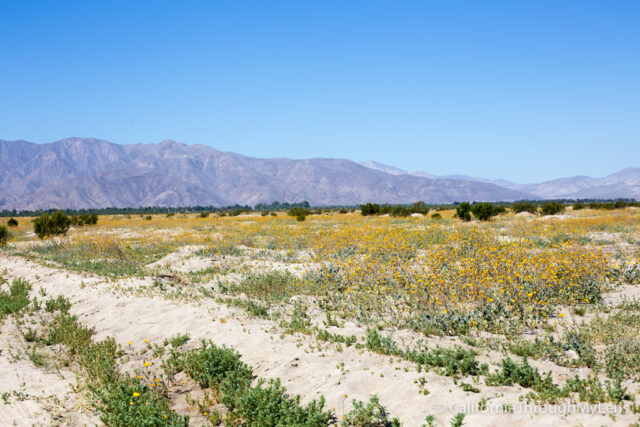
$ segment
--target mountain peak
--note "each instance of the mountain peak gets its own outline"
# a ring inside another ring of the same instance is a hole
[[[394,173],[365,169],[357,163],[343,159],[263,159],[216,151],[209,146],[189,145],[167,139],[157,144],[120,145],[97,139],[73,137],[50,144],[36,144],[17,142],[2,145],[0,152],[0,187],[4,192],[0,201],[0,209],[33,210],[37,209],[159,206],[254,205],[259,203],[308,201],[315,205],[355,205],[368,202],[385,203],[408,203],[422,200],[428,203],[447,203],[466,200],[493,201],[529,198],[530,194],[489,184],[466,181],[439,181],[411,175],[397,168]]]

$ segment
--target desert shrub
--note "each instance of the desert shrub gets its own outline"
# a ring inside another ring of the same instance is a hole
[[[310,210],[305,208],[299,207],[294,207],[288,210],[288,215],[296,218],[297,221],[302,222],[307,218],[305,217],[311,214]]]
[[[83,327],[79,326],[76,316],[72,316],[66,313],[55,316],[48,326],[48,334],[45,340],[46,345],[64,344],[69,347],[69,352],[73,355],[79,355],[84,350],[86,346],[91,340],[92,331]]]
[[[198,216],[201,218],[207,218],[210,214],[209,212],[203,211],[198,214]]]
[[[636,376],[640,376],[640,341],[632,339],[622,339],[607,348],[605,356],[605,370],[608,376],[612,378],[622,377],[623,378],[630,378]]]
[[[2,246],[6,245],[10,237],[10,234],[7,227],[3,225],[0,225],[0,246]]]
[[[398,347],[396,343],[391,336],[383,337],[379,334],[377,330],[372,328],[367,330],[366,343],[366,347],[370,350],[380,354],[388,355],[401,356],[402,352]]]
[[[5,291],[0,291],[0,319],[1,319],[8,315],[16,313],[29,305],[30,301],[29,296],[29,292],[31,289],[31,285],[23,279],[17,279],[13,281],[8,293]],[[2,282],[0,278],[0,285]]]
[[[490,218],[506,211],[503,206],[498,206],[488,203],[484,202],[482,203],[476,203],[471,206],[471,211],[476,218],[481,221],[488,221]]]
[[[18,221],[14,218],[10,218],[7,222],[7,226],[10,227],[14,227],[18,226]]]
[[[461,202],[456,208],[456,212],[455,216],[460,219],[464,221],[471,221],[471,207],[470,203],[466,202]]]
[[[364,216],[369,216],[378,215],[380,211],[380,206],[377,204],[367,203],[365,204],[360,206],[361,215]]]
[[[102,404],[99,409],[103,412],[100,420],[109,426],[184,426],[188,426],[188,416],[181,416],[171,410],[167,401],[160,393],[154,391],[147,386],[130,379],[118,381],[115,386],[97,392]]]
[[[390,215],[394,217],[407,217],[411,214],[411,210],[407,207],[405,206],[397,205],[392,208],[390,212]]]
[[[243,292],[248,296],[274,300],[286,300],[295,293],[301,292],[296,277],[287,271],[272,270],[264,272],[252,272],[248,274],[236,285],[232,287],[232,291]]]
[[[143,219],[148,221],[152,220],[152,216],[151,215],[147,215],[143,217]]]
[[[425,215],[429,212],[430,208],[426,205],[424,201],[420,201],[413,203],[410,207],[411,213],[419,213]]]
[[[412,350],[405,353],[404,358],[424,366],[436,368],[437,373],[447,376],[454,376],[458,374],[475,376],[486,372],[488,368],[485,364],[481,365],[477,360],[474,353],[457,346],[453,348],[447,348],[437,347],[432,350],[425,349],[421,350]]]
[[[551,201],[543,203],[540,207],[540,210],[542,215],[553,215],[558,214],[564,211],[565,207],[564,205],[556,201]]]
[[[77,226],[93,225],[97,224],[98,220],[98,216],[95,214],[80,214],[82,215],[74,216],[70,217],[70,225]]]
[[[247,379],[252,379],[252,370],[239,360],[239,355],[232,349],[223,346],[220,347],[210,342],[202,341],[201,347],[184,353],[180,353],[173,351],[170,357],[167,361],[167,366],[169,366],[176,372],[184,371],[198,383],[203,388],[218,388],[229,372],[233,372]]]
[[[515,202],[511,205],[511,209],[514,213],[527,212],[534,214],[536,214],[538,209],[537,205],[530,201],[526,200],[525,200]]]
[[[291,426],[327,426],[333,419],[333,414],[329,411],[323,411],[324,399],[314,400],[305,406],[300,405],[300,396],[290,397],[277,379],[266,382],[260,378],[255,386],[251,386],[253,375],[251,368],[239,359],[239,355],[234,350],[224,347],[219,347],[210,342],[203,341],[201,348],[182,353],[172,350],[171,355],[165,363],[165,368],[170,374],[184,371],[204,388],[211,388],[220,396],[220,400],[227,408],[227,420],[230,425]]]
[[[57,298],[53,299],[48,299],[45,303],[45,311],[51,313],[55,311],[59,311],[66,314],[71,306],[71,304],[68,299],[61,295],[60,294]]]
[[[60,235],[64,235],[68,230],[71,222],[68,216],[63,212],[57,211],[50,214],[44,214],[42,215],[34,221],[34,231],[37,236],[42,239],[49,236]]]
[[[396,418],[389,420],[386,408],[380,404],[379,399],[376,395],[373,395],[367,405],[363,402],[355,400],[353,403],[353,409],[347,414],[345,416],[343,426],[374,427],[390,427],[401,426],[400,421]]]
[[[433,220],[437,220],[442,219],[442,217],[440,213],[435,213],[431,215],[431,217]]]
[[[278,379],[266,381],[260,378],[255,386],[249,387],[249,381],[234,381],[233,376],[229,375],[222,384],[222,402],[229,409],[228,418],[244,421],[243,425],[256,426],[323,426],[330,425],[334,419],[332,412],[324,410],[324,398],[313,400],[305,406],[301,405],[299,396],[290,397]]]

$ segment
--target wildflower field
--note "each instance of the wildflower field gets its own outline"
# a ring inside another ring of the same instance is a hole
[[[42,362],[38,369],[53,369],[62,362],[61,351],[74,353],[66,367],[78,375],[78,399],[88,402],[85,410],[107,425],[131,425],[148,419],[149,425],[211,424],[240,425],[494,425],[503,423],[557,425],[630,425],[639,420],[640,358],[640,209],[630,208],[604,211],[585,209],[547,217],[507,212],[485,222],[454,219],[454,211],[441,210],[438,217],[366,217],[356,213],[310,215],[304,221],[285,215],[206,216],[191,214],[140,216],[101,216],[96,226],[71,228],[66,236],[38,240],[24,218],[1,254],[4,281],[0,312],[10,319],[27,358]],[[607,404],[614,408],[606,414],[523,413],[516,406],[524,401],[538,408],[574,403]],[[71,302],[57,314],[38,315],[39,289]],[[15,310],[13,279],[31,283]],[[88,362],[87,357],[111,359],[108,369]],[[64,324],[69,332],[53,339],[51,330]],[[130,343],[134,336],[146,337],[141,349]],[[86,329],[84,346],[73,340]],[[134,411],[136,402],[145,400],[147,409]],[[170,346],[173,332],[185,339]],[[5,406],[19,399],[9,393]],[[91,337],[96,327],[102,341]]]

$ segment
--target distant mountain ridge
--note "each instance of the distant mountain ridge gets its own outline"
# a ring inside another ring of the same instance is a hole
[[[426,172],[418,171],[410,172],[391,166],[371,161],[359,163],[365,166],[397,175],[407,175],[428,177],[436,180],[449,179],[476,182],[489,183],[527,193],[538,199],[613,199],[624,198],[640,200],[640,168],[627,168],[602,178],[596,178],[585,176],[576,176],[563,178],[532,184],[519,184],[501,179],[489,179],[460,175],[452,175],[440,176],[432,175]]]
[[[487,201],[508,201],[533,197],[529,193],[488,183],[451,179],[436,179],[406,174],[394,174],[377,170],[345,159],[259,159],[221,151],[202,145],[188,145],[173,141],[164,141],[158,144],[139,144],[121,145],[93,138],[69,138],[51,143],[39,144],[23,141],[0,141],[0,209],[29,210],[59,208],[137,207],[141,206],[252,205],[259,203],[308,201],[314,205],[352,205],[366,202],[391,203],[407,203],[420,200],[430,203],[447,203],[466,200]]]

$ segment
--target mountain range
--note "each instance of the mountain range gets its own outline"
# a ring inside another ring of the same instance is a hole
[[[463,175],[451,175],[439,176],[420,171],[409,172],[398,168],[373,161],[360,162],[363,166],[398,176],[405,175],[424,177],[435,180],[458,180],[493,184],[502,187],[520,191],[530,194],[528,198],[541,199],[640,199],[640,168],[627,168],[602,178],[595,178],[587,176],[577,176],[561,178],[533,184],[520,184],[502,179],[490,179],[474,177]]]
[[[164,141],[158,144],[138,144],[122,145],[91,138],[68,138],[51,143],[39,144],[23,141],[0,141],[0,210],[31,210],[57,208],[81,209],[86,208],[155,206],[205,206],[254,205],[258,203],[308,201],[313,205],[352,205],[367,202],[390,203],[407,203],[420,200],[430,203],[448,203],[456,201],[511,201],[520,199],[569,197],[640,198],[640,169],[627,169],[604,178],[575,177],[529,185],[461,176],[433,176],[423,172],[410,172],[373,162],[357,163],[351,160],[320,158],[296,160],[286,158],[262,159],[221,151],[202,145],[188,145],[173,141]]]

